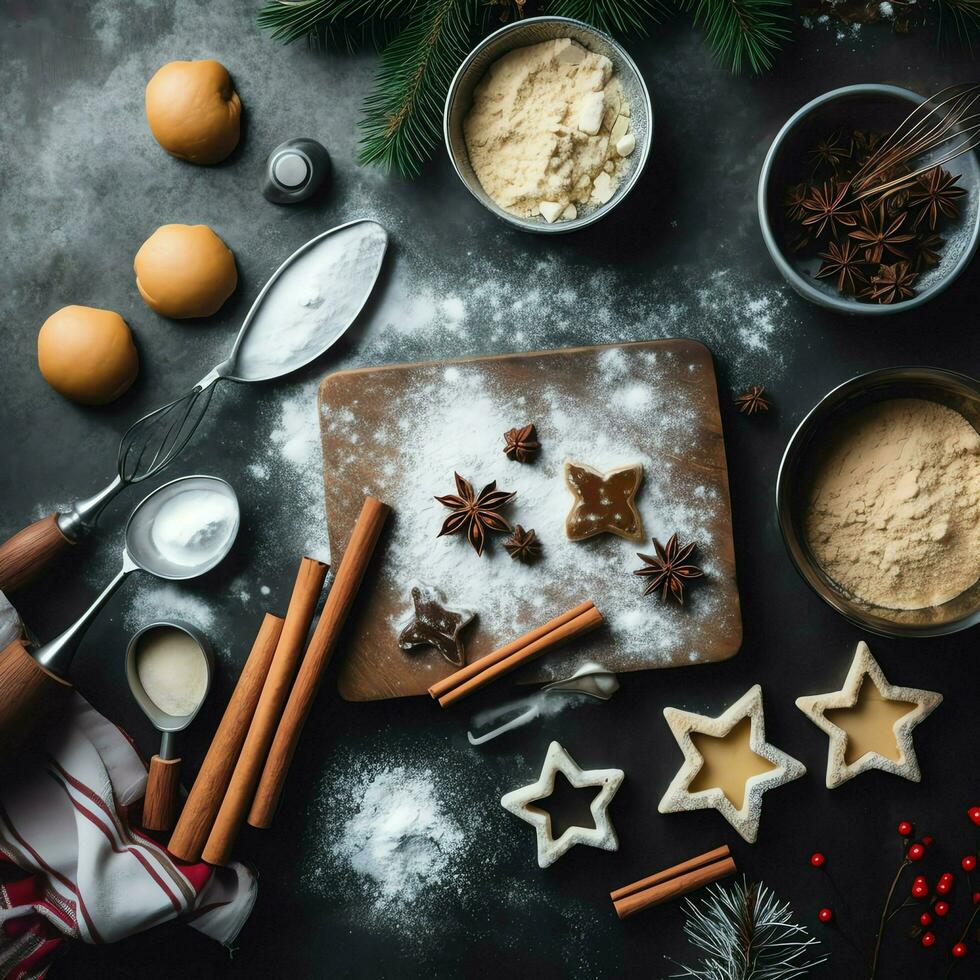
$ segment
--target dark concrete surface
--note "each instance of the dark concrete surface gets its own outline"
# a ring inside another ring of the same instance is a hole
[[[888,365],[922,363],[978,372],[977,266],[943,296],[912,315],[875,321],[840,318],[807,305],[783,286],[763,249],[755,214],[755,182],[766,147],[789,112],[830,87],[858,81],[896,82],[926,93],[976,74],[967,54],[939,50],[930,31],[896,37],[885,27],[842,32],[834,25],[799,26],[772,75],[736,80],[716,66],[683,16],[629,46],[653,90],[658,124],[650,169],[628,202],[595,229],[559,240],[524,236],[499,224],[462,190],[441,150],[420,180],[410,184],[354,164],[358,107],[371,79],[372,57],[317,57],[298,45],[284,50],[257,32],[252,2],[14,2],[0,7],[0,256],[0,357],[4,378],[0,535],[97,488],[111,477],[116,440],[131,420],[192,384],[222,355],[258,288],[284,257],[318,231],[359,215],[378,217],[392,233],[391,259],[375,303],[341,346],[325,360],[280,384],[219,391],[204,431],[168,476],[203,470],[231,479],[243,500],[243,529],[231,559],[181,593],[197,601],[222,662],[217,689],[184,743],[188,775],[196,769],[264,608],[284,609],[298,554],[321,539],[318,447],[294,464],[283,457],[293,410],[307,411],[312,438],[314,384],[333,367],[677,335],[703,339],[715,353],[725,417],[745,631],[742,653],[723,665],[630,675],[611,703],[565,714],[479,754],[465,743],[465,718],[417,700],[359,705],[342,704],[328,679],[310,719],[274,830],[243,834],[238,853],[260,870],[259,901],[234,956],[178,923],[110,948],[76,948],[55,974],[74,977],[349,976],[665,976],[665,955],[690,960],[677,904],[619,923],[605,895],[610,888],[728,840],[747,875],[767,881],[824,940],[832,962],[812,975],[862,978],[881,902],[900,853],[894,825],[905,817],[936,838],[929,877],[954,866],[977,841],[964,810],[980,801],[975,634],[921,642],[870,639],[891,681],[940,690],[946,702],[916,733],[922,785],[873,772],[829,793],[823,786],[827,739],[793,706],[797,696],[838,687],[860,634],[812,595],[788,564],[773,516],[773,486],[780,455],[797,421],[827,389],[860,372]],[[411,928],[373,910],[370,888],[325,857],[344,815],[324,802],[349,771],[389,764],[425,766],[452,777],[454,806],[475,836],[482,870],[455,887],[435,886],[419,899]],[[766,797],[759,843],[744,845],[715,812],[660,817],[655,805],[681,759],[660,715],[668,703],[716,714],[755,682],[763,683],[769,738],[808,764],[807,777]],[[534,864],[531,830],[499,812],[499,793],[531,781],[553,736],[584,766],[621,765],[628,778],[612,809],[622,844],[617,855],[579,849],[543,873]],[[246,108],[242,145],[225,165],[202,170],[168,158],[150,138],[141,108],[144,83],[168,59],[216,57],[230,69]],[[134,328],[144,367],[133,392],[104,410],[71,406],[46,387],[35,368],[35,332],[46,316],[68,302],[116,308]],[[206,322],[172,322],[156,316],[139,300],[131,270],[132,255],[156,226],[170,221],[210,223],[235,251],[240,288],[218,316]],[[86,639],[77,661],[79,686],[151,754],[155,738],[124,687],[123,652],[131,628],[170,600],[145,581],[124,585]],[[50,637],[75,615],[114,569],[125,515],[141,494],[134,489],[107,513],[100,540],[18,601],[40,636]],[[332,190],[309,207],[278,209],[259,196],[263,158],[281,139],[312,135],[329,147],[336,168]],[[886,943],[884,977],[938,976],[970,900],[961,883],[937,949],[927,953],[906,935],[912,919],[895,920]],[[752,381],[772,389],[777,410],[756,424],[733,413],[731,391]],[[843,900],[806,863],[817,848],[826,852]],[[819,927],[815,911],[826,903],[836,907],[842,929]],[[974,962],[953,975],[977,976]]]

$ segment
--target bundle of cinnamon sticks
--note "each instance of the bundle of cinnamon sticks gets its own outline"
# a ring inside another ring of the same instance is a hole
[[[285,619],[267,614],[168,845],[169,851],[182,861],[226,864],[244,820],[258,829],[271,826],[292,757],[326,667],[363,578],[390,508],[373,497],[366,498],[318,622],[304,655],[303,649],[329,567],[307,556],[301,561]]]

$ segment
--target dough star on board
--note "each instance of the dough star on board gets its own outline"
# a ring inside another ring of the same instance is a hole
[[[629,540],[642,541],[644,536],[642,521],[635,503],[635,498],[643,478],[643,465],[638,464],[617,468],[604,473],[582,463],[569,460],[565,463],[564,471],[566,484],[574,499],[573,505],[566,519],[566,533],[569,540],[576,541],[584,540],[603,533],[610,533]]]
[[[666,813],[716,808],[747,842],[754,843],[757,837],[761,814],[762,796],[766,791],[785,784],[804,775],[807,769],[801,762],[767,742],[765,736],[762,694],[761,685],[755,685],[721,715],[711,717],[670,707],[664,708],[664,716],[685,758],[685,762],[674,778],[658,805],[659,812]],[[749,749],[771,765],[771,770],[749,777],[746,781],[742,806],[738,809],[719,786],[693,792],[688,789],[704,765],[704,759],[692,740],[692,732],[723,739],[738,723],[746,718],[750,719]]]
[[[797,698],[796,704],[816,725],[829,735],[829,744],[826,783],[827,788],[835,788],[855,776],[872,769],[879,769],[919,783],[922,778],[912,740],[912,730],[942,702],[943,696],[938,692],[891,685],[865,642],[860,640],[843,686],[839,691]],[[851,764],[845,762],[849,736],[846,730],[825,717],[828,710],[853,708],[857,704],[865,679],[871,681],[884,700],[909,703],[909,711],[896,720],[892,727],[899,753],[898,762],[874,751],[867,752]]]
[[[413,610],[405,621],[398,638],[399,647],[404,650],[412,650],[419,646],[431,646],[438,650],[446,660],[458,667],[462,667],[466,660],[464,646],[460,633],[476,616],[471,610],[451,608],[447,603],[446,597],[437,589],[423,583],[416,583],[411,589]]]
[[[536,834],[538,864],[542,869],[549,866],[576,844],[583,844],[611,851],[618,850],[618,839],[608,813],[608,807],[624,778],[623,769],[607,769],[583,771],[558,742],[551,742],[539,778],[535,783],[505,794],[500,801],[503,807],[535,828]],[[579,789],[593,786],[601,788],[589,806],[595,827],[587,828],[575,826],[568,827],[556,840],[553,836],[550,812],[532,805],[552,795],[559,770],[573,787]]]

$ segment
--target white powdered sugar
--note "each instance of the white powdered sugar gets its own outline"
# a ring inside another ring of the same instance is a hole
[[[365,433],[358,430],[356,408],[333,406],[324,423],[339,449],[327,468],[331,485],[349,490],[354,479],[372,480],[364,489],[395,505],[396,515],[379,573],[381,587],[400,593],[418,577],[444,591],[451,605],[477,611],[475,627],[492,646],[502,644],[590,597],[609,622],[596,650],[583,643],[563,653],[556,669],[567,675],[584,660],[597,659],[610,670],[624,670],[702,660],[703,635],[730,627],[734,613],[721,586],[724,574],[708,529],[729,505],[718,473],[675,464],[702,455],[705,435],[697,420],[705,390],[698,377],[702,364],[679,364],[673,351],[609,348],[576,367],[587,372],[596,389],[589,398],[568,381],[568,366],[535,370],[532,386],[491,384],[479,363],[434,367],[400,388],[389,382],[390,407],[377,431]],[[564,523],[571,503],[562,472],[569,457],[602,470],[641,462],[645,477],[636,501],[646,530],[643,544],[605,535],[582,542],[568,541]],[[518,496],[503,512],[512,523],[535,529],[544,549],[542,558],[530,568],[509,558],[496,534],[481,559],[462,536],[436,538],[448,511],[433,496],[454,492],[454,470],[472,483],[476,492],[492,481]],[[705,572],[684,609],[642,594],[643,583],[631,574],[641,563],[635,552],[652,552],[651,536],[664,541],[673,533],[698,545],[695,559]],[[534,421],[543,449],[539,460],[525,466],[508,460],[502,452],[504,430]],[[399,655],[395,641],[397,619],[391,620],[392,656]],[[359,377],[367,400],[371,382]]]

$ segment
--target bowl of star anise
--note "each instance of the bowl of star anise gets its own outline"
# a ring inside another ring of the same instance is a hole
[[[823,307],[850,314],[885,315],[917,307],[950,285],[974,256],[980,236],[980,164],[972,147],[976,115],[980,108],[980,86],[955,85],[929,98],[895,86],[864,84],[844,87],[824,94],[798,110],[781,129],[768,151],[759,180],[758,207],[764,241],[778,269],[799,294]]]

